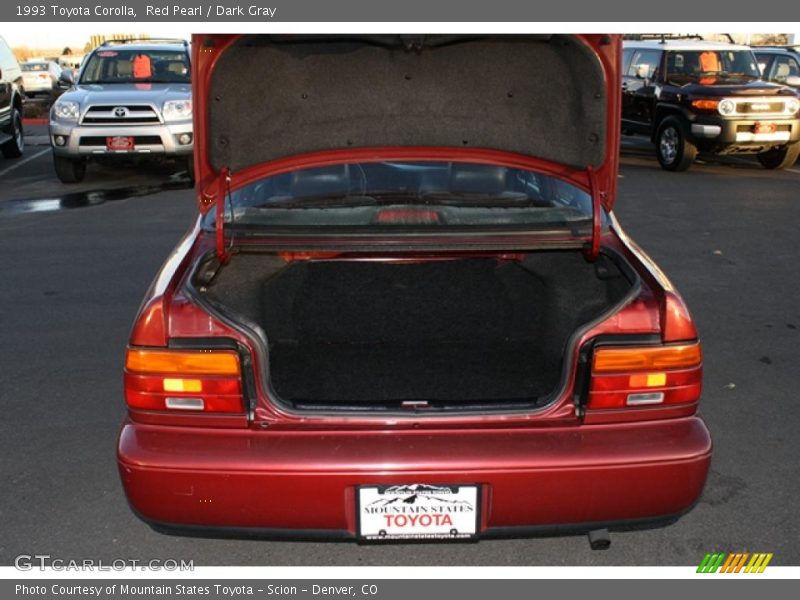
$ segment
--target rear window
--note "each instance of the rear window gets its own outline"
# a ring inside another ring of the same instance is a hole
[[[265,178],[234,191],[227,200],[225,219],[227,224],[261,228],[302,228],[306,229],[365,228],[384,231],[405,228],[499,228],[562,227],[590,224],[592,217],[591,198],[586,192],[559,179],[535,172],[508,167],[461,162],[386,162],[354,163],[300,170]],[[214,215],[206,216],[206,227],[213,227]]]
[[[82,72],[80,83],[87,84],[129,83],[190,83],[190,71],[188,57],[185,51],[158,51],[110,48],[97,50],[88,60]]]
[[[30,72],[39,71],[48,71],[48,65],[45,63],[25,63],[21,65],[22,71]]]

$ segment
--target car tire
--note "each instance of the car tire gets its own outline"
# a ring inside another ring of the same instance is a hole
[[[662,168],[668,171],[686,171],[694,161],[697,155],[697,147],[687,139],[681,122],[676,117],[667,117],[659,125],[655,141],[657,158]]]
[[[54,164],[56,173],[60,181],[64,183],[79,183],[84,179],[86,170],[86,161],[83,159],[75,159],[58,156],[54,156]]]
[[[772,170],[780,170],[788,168],[794,165],[800,155],[800,142],[795,144],[784,146],[780,148],[774,148],[768,151],[757,154],[757,158],[764,168]]]
[[[17,158],[22,156],[24,149],[24,132],[21,112],[14,107],[11,117],[11,139],[0,146],[0,150],[6,158]]]

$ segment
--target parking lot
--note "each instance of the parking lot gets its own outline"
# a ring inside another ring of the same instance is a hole
[[[800,564],[797,457],[800,451],[797,352],[800,342],[798,215],[800,211],[800,165],[783,172],[766,171],[753,161],[741,159],[697,163],[688,173],[662,172],[647,144],[625,140],[616,214],[622,225],[670,276],[684,296],[697,321],[705,352],[704,400],[700,408],[714,436],[715,453],[708,485],[698,506],[676,524],[663,529],[614,534],[609,551],[591,551],[585,537],[494,540],[470,544],[363,546],[347,543],[238,541],[170,537],[154,533],[133,515],[126,504],[115,468],[115,437],[123,415],[122,364],[129,327],[146,288],[164,258],[193,220],[196,206],[184,174],[175,168],[151,166],[90,170],[84,183],[66,196],[52,169],[50,151],[34,129],[24,159],[0,162],[0,261],[2,265],[0,376],[0,463],[4,492],[0,497],[0,564],[8,565],[20,554],[47,554],[64,559],[181,558],[203,565],[695,565],[710,551],[775,553],[772,564]]]

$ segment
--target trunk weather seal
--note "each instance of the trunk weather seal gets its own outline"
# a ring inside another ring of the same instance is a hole
[[[351,407],[343,406],[322,411],[299,409],[281,398],[274,389],[268,376],[269,352],[268,336],[261,326],[238,314],[234,315],[230,310],[214,300],[202,295],[194,285],[193,280],[201,265],[217,256],[213,249],[197,259],[183,285],[188,298],[211,313],[215,317],[230,327],[240,332],[253,342],[253,349],[259,359],[262,384],[259,389],[272,407],[280,412],[296,417],[335,417],[352,416],[382,418],[389,416],[397,418],[470,417],[477,415],[500,416],[508,415],[527,416],[539,414],[551,408],[563,395],[570,378],[579,366],[569,361],[562,367],[560,380],[552,392],[525,405],[519,404],[516,410],[503,409],[493,410],[466,409],[462,407],[445,410],[432,410],[428,408],[421,410],[382,410],[376,409],[366,410],[362,407]],[[599,253],[608,257],[631,284],[629,291],[621,300],[596,318],[577,328],[569,338],[565,346],[563,356],[571,356],[580,338],[587,332],[623,308],[641,294],[643,284],[640,277],[621,254],[613,249],[601,248]],[[251,363],[251,371],[256,367]],[[258,405],[258,395],[254,402]]]

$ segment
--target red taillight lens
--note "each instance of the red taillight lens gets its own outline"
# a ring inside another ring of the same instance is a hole
[[[142,410],[171,411],[188,411],[222,413],[244,413],[244,408],[239,357],[236,352],[225,350],[172,350],[132,348],[127,351],[125,370],[125,389],[126,401],[129,407]]]
[[[592,376],[588,402],[588,409],[617,409],[633,407],[660,406],[693,403],[700,399],[702,371],[702,353],[699,343],[686,344],[645,347],[600,347],[594,353],[592,364]]]

